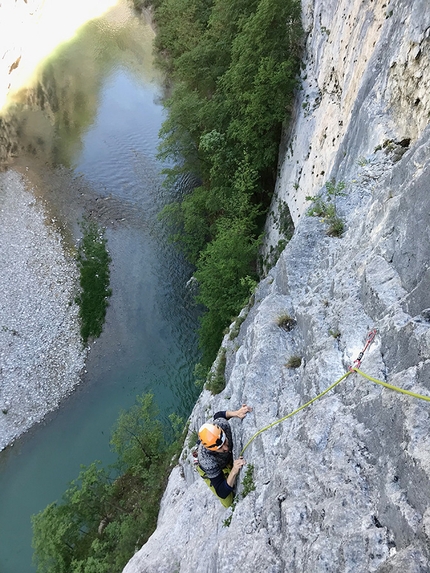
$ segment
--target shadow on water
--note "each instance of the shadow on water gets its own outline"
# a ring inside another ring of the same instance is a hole
[[[110,432],[121,410],[133,405],[136,395],[152,390],[164,420],[172,411],[187,418],[197,396],[191,371],[198,360],[196,334],[197,310],[185,285],[192,270],[169,243],[156,216],[168,198],[162,188],[161,166],[155,157],[159,131],[163,118],[158,79],[152,68],[151,45],[153,33],[149,25],[129,12],[121,5],[117,16],[110,14],[103,20],[90,23],[80,37],[50,60],[33,92],[27,90],[25,98],[34,103],[22,110],[18,102],[14,111],[19,125],[21,154],[15,164],[29,175],[35,193],[72,246],[79,234],[78,222],[84,215],[105,226],[111,258],[111,286],[113,291],[103,333],[91,347],[82,384],[64,403],[60,409],[0,455],[0,573],[28,573],[33,572],[30,516],[61,497],[69,482],[77,476],[81,465],[100,460],[107,464],[113,461],[109,446]]]

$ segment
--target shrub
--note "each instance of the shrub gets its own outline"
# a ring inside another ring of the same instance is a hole
[[[246,317],[245,313],[244,315],[240,316],[237,317],[232,327],[230,332],[229,337],[230,340],[234,340],[239,334],[241,325],[245,321]]]
[[[276,322],[279,327],[287,331],[288,332],[292,330],[296,325],[297,323],[295,319],[293,318],[288,314],[283,314],[278,317]]]
[[[302,362],[302,358],[299,356],[298,356],[295,355],[290,357],[286,364],[286,367],[291,369],[295,369],[300,367]]]
[[[222,347],[220,350],[215,368],[215,370],[209,374],[208,380],[206,384],[206,388],[213,394],[219,394],[225,387],[226,382],[225,378],[226,356],[226,349]]]
[[[240,499],[244,499],[250,493],[256,489],[253,476],[254,468],[253,464],[247,464],[247,466],[244,477],[242,483],[243,487],[241,496],[236,495],[231,506],[231,513],[223,522],[223,527],[229,527],[231,523],[234,511]]]
[[[200,343],[203,351],[202,362],[203,366],[209,366],[212,362],[221,342],[224,329],[231,323],[231,317],[237,315],[242,308],[247,302],[255,284],[252,276],[247,281],[246,277],[254,274],[252,266],[256,256],[259,240],[250,238],[247,232],[246,221],[237,219],[233,221],[224,219],[218,223],[218,233],[216,237],[205,249],[200,255],[195,276],[199,284],[199,293],[195,299],[207,309],[201,320],[200,333]]]
[[[307,211],[307,215],[322,217],[328,224],[327,235],[339,237],[343,234],[344,228],[344,220],[337,214],[336,199],[347,194],[344,191],[346,184],[342,181],[336,184],[335,180],[333,179],[325,183],[325,195],[315,196],[307,196],[305,200],[312,201],[312,204]]]

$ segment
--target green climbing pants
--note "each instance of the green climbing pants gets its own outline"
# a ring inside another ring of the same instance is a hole
[[[218,496],[215,489],[211,484],[210,478],[207,477],[203,469],[198,465],[196,467],[197,471],[204,480],[210,489],[214,494],[220,501],[224,507],[228,508],[232,505],[234,497],[234,492],[231,492],[226,498],[222,498]],[[227,478],[232,468],[231,466],[228,466],[222,470],[225,477]]]

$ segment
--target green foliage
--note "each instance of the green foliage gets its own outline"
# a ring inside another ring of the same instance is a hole
[[[281,328],[288,332],[292,330],[296,325],[297,324],[296,320],[286,313],[284,313],[279,316],[276,321],[277,325]]]
[[[107,241],[102,230],[93,222],[82,222],[83,237],[79,246],[77,259],[80,271],[80,281],[81,293],[75,298],[80,308],[79,314],[81,319],[81,334],[84,344],[87,343],[89,337],[97,337],[101,334],[108,304],[108,298],[113,294],[109,287],[110,275],[109,265],[111,261],[106,245]]]
[[[150,0],[132,0],[132,3],[135,10],[140,12],[142,10],[150,5]]]
[[[288,242],[291,238],[294,231],[294,224],[291,216],[290,211],[286,202],[281,200],[278,205],[279,219],[279,232],[283,234]]]
[[[347,195],[344,191],[346,184],[342,181],[336,184],[335,180],[333,179],[325,183],[325,198],[323,195],[317,196],[307,196],[305,200],[312,201],[312,204],[306,213],[310,216],[315,216],[322,217],[328,224],[327,235],[339,237],[343,234],[344,228],[344,220],[338,215],[336,205],[336,199]]]
[[[225,378],[226,356],[226,348],[221,347],[218,358],[217,364],[214,372],[210,372],[206,386],[206,387],[211,393],[215,395],[220,393],[225,387]]]
[[[252,464],[247,464],[247,466],[244,477],[242,483],[243,488],[242,493],[242,498],[248,497],[247,496],[247,495],[256,489],[253,476],[254,469],[254,465]]]
[[[194,448],[197,444],[199,439],[198,432],[194,430],[190,435],[188,442],[188,448],[190,449]]]
[[[329,220],[329,226],[327,231],[327,235],[334,237],[339,237],[343,234],[344,230],[344,222],[342,218],[336,215],[336,216],[331,217]]]
[[[121,471],[128,471],[135,475],[147,476],[148,472],[161,454],[164,448],[163,426],[156,417],[158,413],[151,394],[136,397],[136,403],[127,411],[122,411],[112,434],[111,443],[113,449],[118,456]]]
[[[205,366],[201,363],[197,363],[195,366],[194,370],[194,374],[195,384],[198,388],[203,388],[204,385],[208,376],[210,368],[209,366]]]
[[[259,264],[260,269],[267,272],[269,270],[275,265],[278,260],[280,255],[285,248],[289,241],[286,239],[279,239],[278,243],[275,246],[271,245],[268,253],[265,258],[261,257]]]
[[[308,208],[307,213],[308,216],[325,217],[327,214],[327,210],[328,206],[326,202],[321,196],[306,196],[306,201],[312,201],[312,205]]]
[[[331,199],[335,200],[336,197],[345,196],[346,196],[346,193],[342,190],[344,190],[346,186],[345,182],[341,181],[340,182],[336,184],[335,179],[330,179],[332,180],[327,181],[325,185],[328,197]]]
[[[300,356],[292,355],[288,360],[286,364],[286,367],[291,369],[295,369],[300,367],[302,362],[302,358]]]
[[[118,456],[117,464],[108,470],[101,467],[98,461],[82,469],[77,479],[71,482],[60,503],[52,503],[40,513],[32,517],[34,557],[38,573],[110,573],[122,570],[135,551],[136,547],[143,544],[155,528],[160,501],[176,444],[169,444],[165,439],[166,432],[157,418],[157,410],[154,405],[152,395],[148,394],[137,398],[136,403],[130,410],[121,414],[112,435],[112,445]],[[178,438],[180,421],[176,415],[171,420],[174,435]]]
[[[235,509],[240,500],[245,498],[250,493],[256,489],[253,475],[254,469],[254,464],[247,464],[247,466],[244,477],[242,483],[242,493],[240,497],[236,495],[231,506],[230,505],[231,510],[230,514],[223,522],[223,527],[228,527],[230,526]]]
[[[247,302],[255,284],[250,276],[255,274],[253,267],[257,252],[259,241],[249,236],[247,230],[246,221],[238,219],[231,221],[227,219],[220,219],[217,225],[219,234],[206,247],[199,257],[195,274],[200,286],[197,301],[201,303],[206,307],[207,311],[201,319],[200,340],[203,352],[202,362],[205,367],[212,362],[221,342],[224,329],[238,313]]]
[[[237,314],[249,295],[246,276],[255,281],[258,239],[274,186],[281,129],[292,103],[299,63],[299,48],[301,40],[300,1],[294,0],[162,0],[154,13],[158,31],[156,42],[159,63],[173,81],[170,97],[164,102],[169,114],[161,130],[160,157],[168,160],[175,165],[166,171],[168,184],[183,172],[192,173],[201,180],[201,185],[172,205],[165,208],[161,217],[170,222],[174,240],[181,245],[190,261],[197,267],[196,274],[200,287],[198,300],[207,309],[201,323],[200,340],[204,353],[202,364],[206,369],[216,356],[224,329]]]
[[[245,314],[241,316],[238,316],[235,320],[230,332],[229,338],[230,340],[234,340],[238,335],[240,331],[240,328],[242,324],[246,319],[247,315]]]

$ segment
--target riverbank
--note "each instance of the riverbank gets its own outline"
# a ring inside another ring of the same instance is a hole
[[[79,384],[85,361],[86,352],[82,347],[79,329],[78,308],[74,301],[77,290],[78,272],[73,256],[65,250],[60,233],[55,228],[53,222],[48,220],[42,204],[26,188],[26,182],[22,175],[11,170],[0,174],[0,288],[2,295],[0,302],[0,451],[59,406],[60,402]]]

